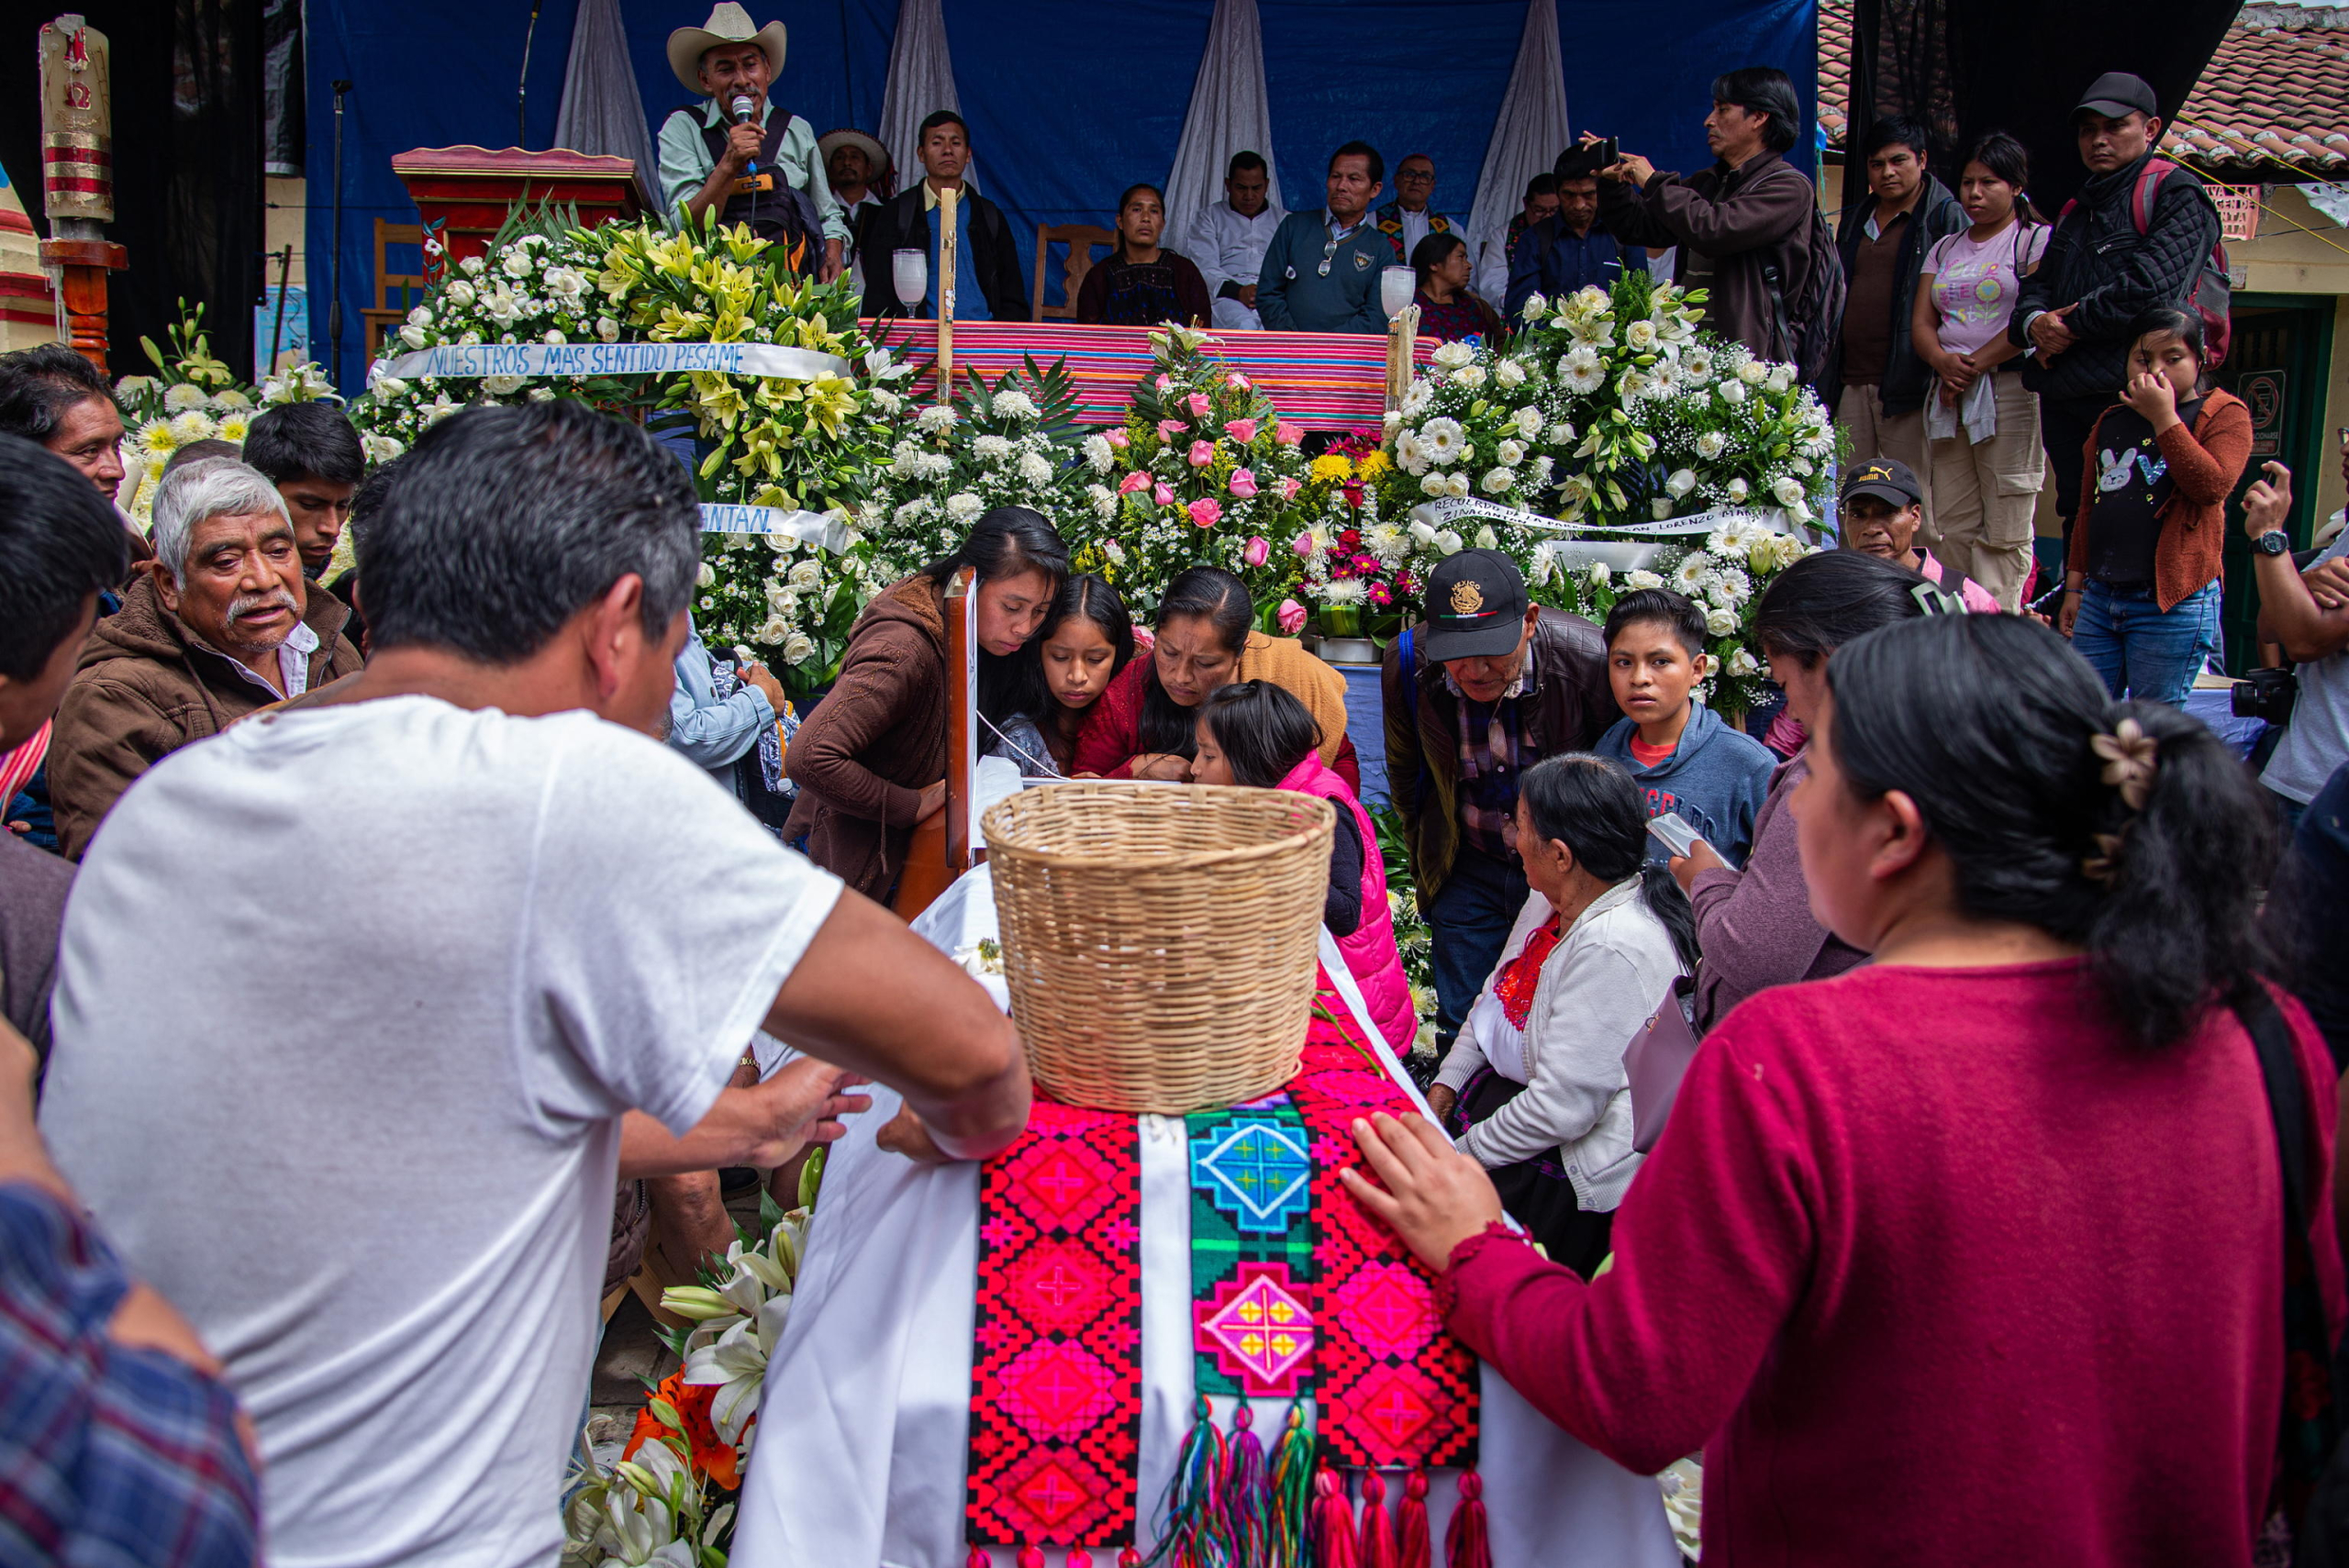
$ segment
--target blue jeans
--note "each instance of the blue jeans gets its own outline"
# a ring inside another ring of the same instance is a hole
[[[1426,913],[1431,932],[1431,957],[1437,998],[1437,1049],[1439,1055],[1448,1050],[1496,964],[1530,890],[1521,868],[1498,862],[1463,845],[1457,852],[1452,871]]]
[[[2128,696],[2183,707],[2197,677],[2220,648],[2222,591],[2215,579],[2164,613],[2151,591],[2117,591],[2093,580],[2085,585],[2072,639],[2076,651],[2092,666],[2115,699]]]

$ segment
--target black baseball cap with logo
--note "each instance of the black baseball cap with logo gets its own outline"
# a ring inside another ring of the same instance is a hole
[[[2118,120],[2135,111],[2154,118],[2159,114],[2154,88],[2141,77],[2123,72],[2110,72],[2100,76],[2090,85],[2072,112],[2075,118],[2085,112]]]
[[[1529,601],[1525,581],[1514,562],[1499,550],[1476,549],[1457,551],[1438,564],[1426,581],[1427,628],[1424,642],[1426,658],[1434,662],[1510,654],[1520,646]]]
[[[1898,460],[1877,458],[1854,466],[1845,476],[1840,497],[1844,504],[1863,495],[1876,497],[1897,508],[1922,503],[1921,489],[1911,470]]]

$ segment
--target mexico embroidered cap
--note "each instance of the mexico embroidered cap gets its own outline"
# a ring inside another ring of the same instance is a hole
[[[1854,466],[1845,477],[1841,498],[1845,504],[1861,495],[1876,497],[1898,509],[1922,502],[1921,489],[1911,470],[1898,460],[1878,458]]]
[[[1442,561],[1429,576],[1426,588],[1427,627],[1424,641],[1426,657],[1435,663],[1470,658],[1503,656],[1516,651],[1521,639],[1528,601],[1525,581],[1513,561],[1496,550],[1461,550]]]

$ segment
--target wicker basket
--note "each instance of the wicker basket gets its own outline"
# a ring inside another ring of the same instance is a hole
[[[1264,1096],[1295,1075],[1308,1022],[1335,817],[1330,803],[1293,792],[1082,780],[1023,792],[994,806],[983,817],[1012,1009],[1037,1081],[1063,1102],[1100,1109],[1178,1115]]]

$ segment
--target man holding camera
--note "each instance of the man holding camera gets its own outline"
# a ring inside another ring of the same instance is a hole
[[[2304,572],[2293,562],[2287,526],[2293,502],[2289,471],[2271,461],[2244,494],[2244,530],[2253,541],[2259,605],[2259,641],[2279,643],[2296,665],[2297,697],[2291,702],[2283,735],[2262,774],[2262,782],[2279,797],[2288,825],[2294,825],[2332,773],[2349,759],[2349,529],[2335,539]],[[2349,453],[2343,453],[2344,476],[2349,476]]]

